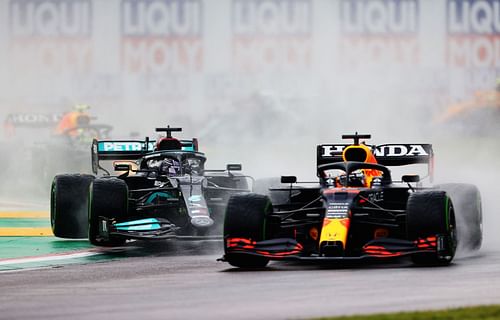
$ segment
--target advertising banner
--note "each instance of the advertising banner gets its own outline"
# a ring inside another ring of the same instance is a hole
[[[500,74],[500,0],[170,0],[0,0],[0,81],[5,89],[0,96],[0,101],[14,105],[11,101],[30,99],[36,103],[45,100],[51,109],[55,101],[66,101],[113,104],[117,110],[125,105],[147,105],[152,111],[166,107],[202,117],[215,111],[223,113],[255,105],[257,100],[289,110],[294,105],[305,109],[303,100],[330,95],[340,101],[354,99],[361,82],[368,83],[364,88],[380,99],[382,89],[390,96],[402,95],[405,101],[416,101],[415,96],[407,97],[406,92],[431,99],[436,95],[454,100],[465,98],[477,90],[491,90]]]
[[[354,68],[377,67],[382,68],[393,67],[416,66],[419,62],[419,45],[418,41],[419,29],[419,1],[415,0],[340,0],[340,7],[341,35],[340,42],[342,64],[347,68]]]
[[[9,13],[8,18],[10,58],[12,67],[16,70],[23,71],[48,73],[52,74],[73,73],[87,73],[91,71],[93,58],[92,49],[92,4],[90,0],[11,0],[8,7]]]
[[[478,1],[468,0],[447,0],[447,60],[452,72],[456,74],[461,73],[465,86],[461,90],[470,91],[476,89],[491,89],[500,73],[500,0],[482,0]]]
[[[127,73],[149,73],[154,74],[197,72],[202,69],[203,52],[202,47],[202,4],[200,0],[123,0],[121,4],[122,61],[122,66]]]
[[[137,95],[146,99],[165,99],[184,100],[188,97],[191,85],[189,77],[203,71],[203,38],[202,34],[203,22],[203,5],[201,0],[122,0],[120,5],[121,61],[122,75],[131,85],[133,90]]]
[[[233,63],[236,72],[300,72],[308,69],[311,65],[312,5],[312,0],[233,0],[231,10],[232,24],[231,22]]]

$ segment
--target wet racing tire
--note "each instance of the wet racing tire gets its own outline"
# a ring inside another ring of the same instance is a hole
[[[457,223],[457,233],[459,237],[459,245],[460,249],[469,250],[479,250],[482,244],[483,234],[483,221],[481,197],[479,190],[474,184],[451,183],[437,186],[438,188],[447,192],[453,202]]]
[[[51,187],[50,210],[51,224],[52,232],[56,237],[77,239],[80,238],[87,238],[88,229],[87,218],[87,214],[88,190],[90,185],[94,179],[94,176],[82,174],[63,174],[54,177]]]
[[[119,246],[124,244],[126,240],[125,238],[110,236],[101,236],[100,229],[101,217],[108,219],[118,218],[126,216],[128,212],[128,188],[125,182],[117,178],[100,178],[94,180],[89,189],[88,232],[89,241],[96,246]]]
[[[414,241],[431,237],[442,237],[443,241],[442,248],[438,247],[436,251],[416,253],[411,256],[414,263],[418,265],[432,266],[445,265],[450,264],[455,254],[457,243],[457,234],[454,208],[451,200],[444,191],[424,191],[410,194],[407,205],[407,234],[409,240]],[[436,243],[440,241],[436,238]]]
[[[265,230],[266,218],[272,211],[272,207],[270,199],[266,196],[257,194],[237,194],[232,196],[229,200],[224,221],[225,260],[233,266],[243,268],[263,268],[269,263],[269,259],[264,257],[248,254],[235,252],[227,249],[227,241],[230,238],[240,238],[249,239],[252,241],[263,241],[266,237]]]

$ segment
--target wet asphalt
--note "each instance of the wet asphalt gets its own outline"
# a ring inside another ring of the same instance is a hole
[[[152,244],[133,244],[114,253],[119,259],[94,263],[58,266],[47,268],[0,273],[0,319],[196,319],[299,319],[323,316],[444,308],[472,305],[500,303],[500,250],[487,246],[478,253],[467,257],[458,257],[451,266],[436,268],[419,268],[404,260],[383,264],[363,264],[322,266],[280,262],[271,263],[266,269],[252,271],[235,269],[225,263],[216,261],[221,255],[219,244],[157,242]]]

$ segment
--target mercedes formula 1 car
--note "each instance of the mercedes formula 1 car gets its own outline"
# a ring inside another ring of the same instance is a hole
[[[370,135],[356,135],[344,135],[343,139],[355,139],[353,144],[326,144],[317,146],[317,174],[319,181],[311,185],[297,183],[296,176],[281,176],[281,186],[269,189],[268,195],[251,193],[234,195],[229,199],[224,224],[224,245],[225,253],[222,259],[237,267],[265,267],[270,260],[336,261],[398,257],[409,255],[415,264],[428,265],[448,265],[454,257],[459,241],[470,249],[479,249],[482,237],[482,218],[480,194],[475,186],[467,184],[449,184],[425,188],[422,181],[427,178],[432,181],[433,171],[433,150],[431,144],[397,144],[367,145],[359,139],[369,139]],[[388,166],[400,166],[420,163],[426,166],[425,178],[418,175],[403,175],[400,181],[394,181]]]
[[[228,164],[226,170],[204,170],[206,158],[204,153],[199,152],[197,139],[181,140],[172,137],[172,132],[181,130],[181,128],[156,128],[157,132],[166,132],[166,136],[155,142],[147,138],[143,141],[94,141],[92,145],[92,168],[95,175],[59,175],[54,178],[51,191],[51,226],[55,236],[65,238],[88,238],[92,244],[100,246],[115,246],[124,244],[127,239],[221,239],[223,218],[227,201],[232,194],[239,192],[249,192],[251,178],[236,172],[241,170],[241,164]],[[112,169],[107,170],[100,160],[114,160]],[[110,174],[111,170],[122,173],[114,176]],[[101,170],[105,175],[96,177]]]

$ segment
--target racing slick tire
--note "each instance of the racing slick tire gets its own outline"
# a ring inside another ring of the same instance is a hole
[[[448,195],[443,191],[427,191],[423,192],[417,192],[410,194],[407,205],[407,234],[409,240],[425,239],[428,237],[444,236],[445,241],[440,251],[416,253],[411,256],[412,260],[416,265],[433,266],[447,265],[450,264],[455,254],[457,245],[457,236],[456,223],[454,209],[452,202]]]
[[[110,247],[123,245],[127,239],[110,236],[105,238],[100,235],[99,226],[100,221],[99,217],[103,217],[109,219],[118,218],[126,216],[128,212],[128,188],[125,182],[117,178],[99,178],[94,180],[89,189],[88,222],[88,234],[89,240],[93,245]]]
[[[95,177],[91,175],[81,174],[63,174],[54,177],[51,187],[50,208],[51,226],[53,234],[57,237],[74,239],[83,238],[87,238],[88,229],[87,218],[87,205],[88,189]]]
[[[447,192],[453,202],[456,215],[457,225],[457,232],[459,239],[460,249],[469,250],[479,250],[482,244],[483,234],[483,219],[481,197],[479,190],[474,184],[450,183],[437,186],[438,188]]]
[[[270,199],[266,196],[257,194],[235,194],[230,198],[228,203],[224,222],[225,260],[233,266],[243,268],[263,268],[269,263],[269,259],[264,257],[241,253],[228,251],[227,240],[230,238],[240,238],[249,239],[252,241],[260,241],[264,240],[266,236],[265,232],[266,218],[272,211],[272,207]]]

